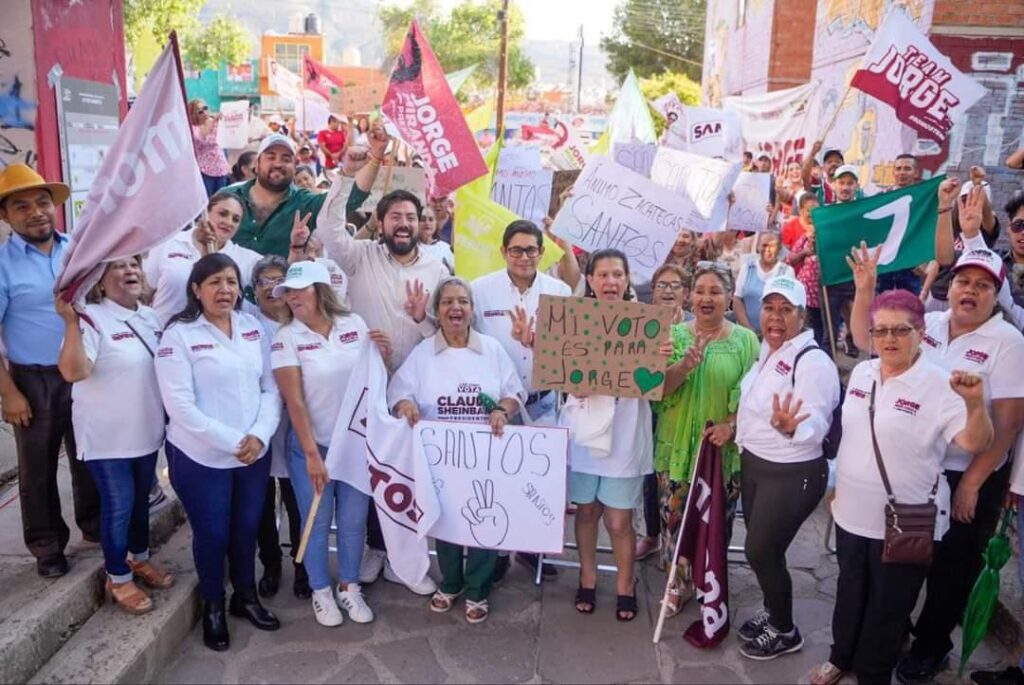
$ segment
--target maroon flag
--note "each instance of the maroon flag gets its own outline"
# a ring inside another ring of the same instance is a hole
[[[303,76],[305,89],[312,90],[330,102],[331,89],[336,87],[339,91],[345,87],[343,81],[326,67],[305,53],[303,59]]]
[[[415,20],[410,26],[403,48],[396,61],[382,106],[382,113],[397,131],[399,136],[412,147],[425,162],[428,191],[434,197],[445,195],[487,173],[487,167],[437,59]]]
[[[678,555],[691,561],[696,595],[701,604],[701,619],[689,626],[682,637],[697,648],[713,648],[728,634],[729,628],[725,485],[722,470],[722,451],[706,438],[702,444],[683,516],[684,527],[679,544]]]

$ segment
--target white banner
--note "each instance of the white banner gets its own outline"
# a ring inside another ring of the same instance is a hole
[[[297,103],[301,100],[302,84],[301,79],[298,75],[279,64],[275,59],[267,57],[267,66],[268,87],[278,95]]]
[[[651,180],[681,197],[691,207],[684,227],[697,232],[704,233],[724,230],[728,211],[728,194],[740,173],[741,165],[737,162],[726,162],[662,146],[658,148],[651,171]]]
[[[557,554],[563,552],[568,438],[568,430],[555,427],[505,427],[503,437],[494,437],[488,425],[430,421],[422,421],[415,426],[414,433],[428,464],[440,507],[440,515],[428,533],[433,537],[457,544],[490,549]]]
[[[666,131],[664,139],[666,146],[708,157],[721,157],[729,161],[741,161],[743,152],[743,140],[739,116],[735,112],[719,109],[700,107],[683,107],[680,119]]]
[[[732,189],[734,196],[734,201],[730,208],[728,218],[728,228],[739,231],[756,232],[766,231],[769,214],[768,207],[770,199],[771,177],[770,173],[741,172],[738,177]]]
[[[248,143],[249,125],[249,102],[244,100],[222,102],[220,109],[220,118],[217,131],[217,143],[222,148],[233,150],[240,150],[245,148]]]
[[[805,156],[809,155],[816,131],[810,130],[810,123],[817,120],[813,111],[818,83],[809,83],[798,87],[759,95],[726,97],[723,101],[724,108],[735,112],[739,118],[746,151],[751,151],[755,158],[763,152],[772,158],[774,174],[781,175],[790,162],[802,162]]]
[[[572,194],[562,206],[552,225],[552,233],[591,253],[604,247],[621,249],[630,260],[631,274],[635,283],[647,282],[656,268],[663,264],[680,231],[701,218],[690,200],[660,186],[603,156],[593,156],[574,185]]]
[[[657,145],[642,143],[613,143],[612,157],[616,163],[632,170],[641,175],[649,178],[652,164],[657,150]]]

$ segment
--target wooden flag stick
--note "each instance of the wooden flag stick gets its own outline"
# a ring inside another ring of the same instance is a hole
[[[817,137],[818,140],[823,141],[834,126],[843,107],[843,104],[849,95],[852,88],[852,79],[851,82],[847,84],[842,96],[837,103],[835,112],[828,124],[825,128]]]
[[[295,560],[297,564],[301,564],[303,560],[312,531],[314,521],[318,511],[321,499],[322,493],[316,492],[312,501],[296,556]]]
[[[832,315],[829,300],[827,286],[822,286],[823,296],[823,307],[825,315],[825,324],[827,327],[832,355],[834,361],[837,357],[837,343],[834,332],[832,322]]]

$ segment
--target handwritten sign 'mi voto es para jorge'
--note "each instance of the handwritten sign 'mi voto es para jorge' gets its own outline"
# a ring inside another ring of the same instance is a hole
[[[667,358],[659,354],[659,347],[667,339],[672,315],[671,308],[623,301],[609,302],[590,298],[541,295],[537,313],[532,376],[532,387],[539,389],[555,389],[574,394],[619,396],[659,400],[662,396]]]

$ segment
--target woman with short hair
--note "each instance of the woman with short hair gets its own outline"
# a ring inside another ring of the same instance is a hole
[[[740,264],[732,305],[738,323],[754,331],[757,335],[761,337],[760,315],[763,291],[767,282],[776,277],[794,275],[793,268],[780,259],[781,244],[779,235],[771,232],[763,232],[758,235],[757,244],[757,254],[745,255]]]
[[[223,150],[216,139],[220,115],[211,115],[209,105],[204,100],[196,98],[189,101],[189,116],[196,158],[208,196],[212,196],[221,189],[227,186],[231,170]]]

